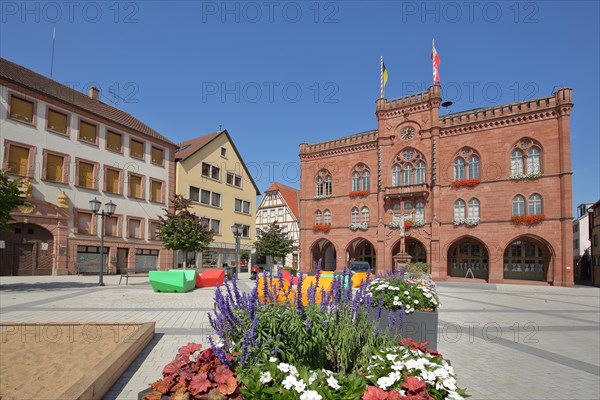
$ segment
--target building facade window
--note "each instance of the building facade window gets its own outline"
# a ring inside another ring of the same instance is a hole
[[[360,176],[358,172],[354,172],[352,175],[352,191],[359,191],[360,189]]]
[[[9,114],[10,118],[18,121],[25,122],[30,124],[34,122],[34,117],[35,111],[34,102],[25,99],[11,94],[10,99],[10,109]]]
[[[130,139],[130,157],[142,160],[144,160],[144,143],[140,141],[134,139]]]
[[[117,169],[109,168],[105,168],[104,173],[105,177],[104,178],[104,191],[110,193],[117,194],[121,194],[121,171]]]
[[[351,210],[351,223],[355,224],[359,223],[359,210],[357,207],[353,207]]]
[[[121,230],[120,223],[121,217],[114,215],[112,216],[104,216],[105,222],[104,220],[105,228],[105,236],[114,237],[121,237]]]
[[[469,175],[469,179],[479,179],[479,159],[476,155],[472,155],[469,159],[468,170]]]
[[[459,220],[465,217],[465,204],[464,200],[460,199],[458,199],[454,204],[454,220]]]
[[[327,209],[323,212],[323,223],[327,225],[331,225],[331,221],[332,219],[331,215],[331,211]]]
[[[68,183],[68,164],[69,156],[62,154],[51,152],[44,150],[44,158],[43,179],[59,183]]]
[[[534,194],[529,197],[528,201],[529,215],[540,214],[543,212],[542,209],[542,198],[539,194]]]
[[[515,216],[521,216],[525,215],[525,199],[522,195],[518,195],[513,198],[512,203],[512,215]]]
[[[67,135],[69,126],[68,119],[68,115],[64,113],[48,108],[47,113],[47,124],[46,129],[52,132],[58,133],[63,135]]]
[[[525,175],[534,175],[542,173],[541,146],[537,141],[529,138],[522,138],[514,145],[511,154],[511,177],[515,177],[519,178]]]
[[[529,150],[527,154],[527,172],[530,173],[540,173],[541,171],[540,160],[540,151],[538,148],[534,147],[530,149]]]
[[[108,130],[107,132],[106,145],[106,149],[112,151],[120,153],[122,152],[122,135],[118,133]]]
[[[397,187],[401,185],[401,170],[400,166],[396,165],[392,167],[392,186]]]
[[[246,214],[250,214],[250,202],[239,199],[235,199],[234,204],[234,208],[236,212],[238,212]]]
[[[514,150],[511,155],[511,177],[515,177],[523,175],[524,171],[523,160],[523,155],[521,151],[519,150]]]
[[[365,224],[369,224],[370,214],[369,208],[367,207],[363,207],[361,211],[361,223]]]
[[[322,222],[322,212],[320,210],[316,210],[314,216],[315,221],[315,225],[320,225]]]
[[[480,203],[478,199],[472,198],[474,199],[469,200],[468,207],[468,218],[480,218]]]
[[[212,219],[210,221],[210,229],[213,233],[218,234],[220,234],[221,230],[221,222],[220,220]]]
[[[81,120],[79,122],[79,140],[96,145],[97,145],[97,125]]]
[[[202,176],[210,178],[219,181],[220,179],[220,168],[216,166],[206,163],[202,162]]]
[[[7,143],[7,153],[5,156],[5,165],[7,172],[24,177],[33,177],[34,170],[33,166],[34,154],[34,148],[29,146],[12,143]]]
[[[164,203],[164,186],[162,181],[151,179],[150,186],[150,201],[158,203]]]
[[[226,179],[226,183],[240,188],[242,187],[242,180],[241,176],[238,175],[231,172],[227,172]]]
[[[370,189],[370,172],[368,171],[364,171],[362,175],[362,190],[367,191],[371,190]]]
[[[151,153],[151,162],[156,165],[163,166],[164,162],[164,150],[161,148],[157,148],[159,147],[152,146]]]
[[[227,156],[227,149],[225,147],[221,147],[220,150],[221,157],[222,157],[226,158]]]
[[[90,235],[95,233],[93,230],[93,216],[92,212],[85,211],[79,210],[75,210],[75,226],[77,230],[77,233],[82,234],[86,234]]]
[[[456,158],[454,161],[454,180],[456,181],[463,180],[465,179],[464,160],[461,158]]]
[[[140,175],[129,173],[128,190],[128,196],[132,198],[139,199],[145,199],[144,192],[144,184],[143,186],[144,181],[143,177]]]
[[[128,218],[127,222],[128,224],[127,235],[128,233],[128,238],[143,239],[143,220],[138,218]]]
[[[332,194],[332,179],[331,175],[327,175],[325,178],[325,193],[323,193],[327,196],[331,196]]]
[[[221,207],[221,194],[214,192],[209,191],[202,189],[201,192],[201,197],[200,202],[203,204],[210,205],[216,207]]]
[[[189,186],[189,199],[195,202],[200,202],[200,188],[192,186]]]
[[[425,219],[425,215],[424,211],[425,211],[424,203],[422,202],[417,202],[416,205],[416,219],[419,220],[423,220]]]
[[[97,177],[98,173],[98,164],[88,161],[76,160],[77,168],[77,186],[88,189],[97,190],[98,188],[98,181]]]
[[[392,168],[392,186],[409,186],[415,184],[424,184],[426,179],[425,174],[426,165],[422,154],[416,150],[407,148],[397,154],[393,161],[394,164]]]
[[[150,240],[159,240],[158,236],[160,229],[160,222],[156,221],[150,221],[149,224],[149,236],[148,236]]]

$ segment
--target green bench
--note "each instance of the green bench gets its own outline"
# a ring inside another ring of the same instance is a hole
[[[169,292],[182,293],[190,291],[195,288],[196,278],[196,270],[171,270],[167,271],[149,271],[149,280],[154,291],[155,292]]]

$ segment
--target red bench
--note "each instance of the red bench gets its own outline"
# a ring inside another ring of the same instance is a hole
[[[225,270],[221,269],[205,269],[202,274],[196,273],[196,288],[210,287],[214,287],[218,285],[223,285],[225,278]]]

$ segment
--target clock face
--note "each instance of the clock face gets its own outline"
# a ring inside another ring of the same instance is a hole
[[[401,139],[405,140],[409,140],[414,137],[415,130],[413,127],[405,127],[400,131],[400,135]]]

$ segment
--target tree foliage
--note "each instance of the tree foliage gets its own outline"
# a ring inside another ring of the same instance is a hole
[[[205,250],[212,241],[214,234],[206,225],[202,223],[202,219],[194,213],[189,210],[192,201],[180,195],[175,195],[172,201],[173,207],[172,211],[165,209],[166,216],[160,217],[160,224],[157,237],[163,242],[165,248],[172,250],[180,250],[186,252],[194,251],[201,252]]]
[[[21,190],[20,181],[11,179],[5,171],[0,171],[0,231],[9,231],[8,223],[14,219],[10,216],[10,212],[17,207],[26,203],[26,200]]]
[[[266,230],[261,230],[257,240],[254,244],[259,255],[264,256],[279,257],[284,258],[285,256],[293,251],[293,240],[289,239],[287,234],[283,232],[283,227],[279,226],[276,222],[272,222]]]

